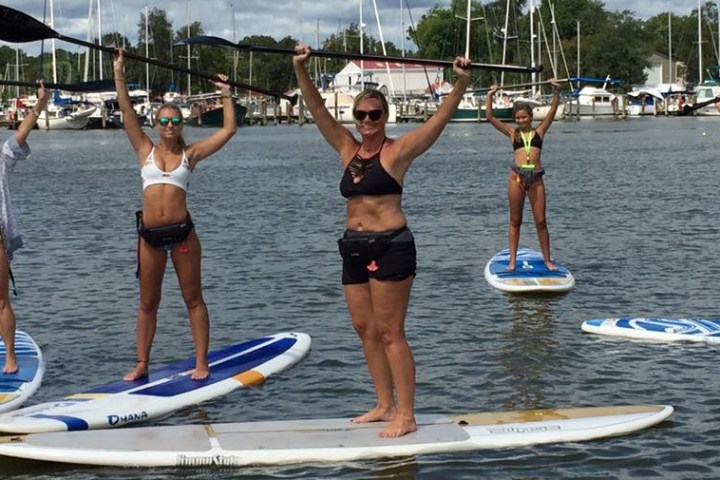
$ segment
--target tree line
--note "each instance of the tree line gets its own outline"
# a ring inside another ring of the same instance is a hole
[[[608,12],[600,0],[570,0],[542,1],[531,14],[527,9],[527,0],[513,0],[508,13],[506,0],[487,2],[473,2],[469,54],[474,62],[498,64],[531,65],[531,47],[537,63],[543,66],[545,79],[554,75],[560,78],[576,75],[603,78],[608,76],[623,80],[617,89],[625,91],[646,81],[644,72],[654,52],[685,64],[676,74],[692,84],[699,80],[699,54],[702,50],[703,79],[718,75],[718,10],[714,1],[702,5],[700,22],[697,9],[686,15],[662,13],[644,21],[631,11]],[[163,9],[155,8],[139,15],[136,44],[119,32],[103,34],[102,45],[120,46],[133,53],[198,71],[227,74],[233,80],[278,92],[294,89],[295,83],[290,56],[244,51],[211,46],[194,46],[190,49],[179,43],[189,36],[205,34],[202,23],[194,22],[175,29]],[[407,28],[406,39],[416,45],[412,52],[403,52],[390,41],[384,44],[387,55],[446,60],[465,54],[466,44],[466,0],[452,0],[450,7],[434,6]],[[87,80],[112,77],[111,59],[105,53],[100,63],[98,51],[73,52],[60,48],[56,51],[57,83],[76,83],[84,81],[87,63]],[[150,89],[155,97],[169,91],[200,93],[214,88],[204,79],[188,79],[186,75],[150,66]],[[37,78],[52,80],[51,59],[48,42],[41,56],[20,56],[21,80],[31,81]],[[360,52],[360,26],[352,23],[344,30],[328,37],[321,44],[321,49],[342,52]],[[251,45],[291,48],[300,41],[290,36],[277,40],[268,35],[242,37],[240,43]],[[0,76],[15,80],[16,50],[3,45],[0,49]],[[336,73],[342,69],[346,62],[336,59],[317,59],[309,68],[319,75]],[[126,77],[145,89],[146,65],[140,62],[128,62]],[[478,88],[498,82],[499,72],[476,71],[473,76],[474,87]],[[383,54],[383,44],[366,32],[362,37],[364,53]],[[505,84],[529,82],[529,74],[505,74]],[[14,90],[4,89],[3,100],[14,94]],[[531,40],[531,17],[535,36]],[[698,44],[699,29],[702,33],[702,43]]]

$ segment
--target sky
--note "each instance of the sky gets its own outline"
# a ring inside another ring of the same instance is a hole
[[[45,3],[53,3],[54,17],[53,30],[65,36],[86,40],[88,32],[90,4],[95,11],[99,2],[101,10],[102,33],[118,32],[137,42],[138,25],[145,7],[164,9],[175,31],[190,22],[200,21],[207,34],[238,40],[251,35],[268,35],[278,40],[288,35],[311,45],[343,30],[353,23],[359,24],[361,8],[366,32],[375,38],[393,42],[398,48],[402,47],[403,22],[405,29],[418,22],[421,16],[434,6],[449,7],[451,0],[179,0],[169,1],[147,0],[0,0],[0,4],[16,9],[42,21]],[[681,15],[688,15],[698,7],[698,0],[605,0],[605,8],[610,11],[630,10],[639,18],[645,19],[667,11]],[[40,49],[39,42],[18,45],[28,54],[37,55]],[[58,46],[71,51],[80,50],[74,45],[60,42]],[[404,46],[409,51],[416,49],[413,43],[406,41]],[[377,24],[375,7],[380,20],[382,36]],[[403,4],[404,22],[400,17]]]

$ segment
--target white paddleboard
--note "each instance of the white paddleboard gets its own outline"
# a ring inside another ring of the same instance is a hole
[[[311,343],[310,337],[303,333],[280,333],[234,345],[209,353],[210,376],[203,380],[191,380],[190,374],[195,364],[194,357],[152,370],[149,377],[130,382],[121,380],[72,395],[58,401],[44,403],[0,415],[0,432],[19,433],[83,430],[89,429],[117,427],[148,420],[174,411],[178,409],[224,395],[240,387],[255,385],[262,382],[271,375],[289,368],[300,360],[308,353]]]
[[[641,318],[622,317],[618,318],[592,319],[584,321],[581,327],[584,332],[639,339],[666,341],[679,341],[702,342],[713,344],[720,344],[720,319],[676,319],[656,317]]]
[[[0,437],[0,455],[30,459],[91,465],[137,467],[160,467],[241,466],[261,464],[284,464],[306,462],[337,462],[386,457],[517,447],[554,442],[573,442],[629,433],[652,426],[668,418],[673,412],[673,407],[658,405],[599,407],[468,414],[449,417],[438,415],[417,415],[418,431],[398,438],[380,438],[379,433],[386,427],[386,423],[353,424],[349,418],[337,419],[146,427],[114,430],[50,433]]]
[[[546,267],[541,253],[527,248],[519,248],[517,252],[515,269],[511,271],[507,270],[510,258],[508,249],[502,250],[492,257],[485,267],[484,275],[489,284],[498,290],[515,293],[528,292],[564,292],[570,290],[575,285],[575,279],[567,268],[553,259],[553,263],[557,266],[558,270],[551,270]]]
[[[44,359],[41,350],[34,340],[25,332],[16,329],[15,338],[15,351],[19,369],[17,373],[11,374],[0,374],[0,412],[6,412],[17,408],[35,393],[41,384],[45,369]],[[6,352],[5,344],[0,340],[0,370],[4,364]]]

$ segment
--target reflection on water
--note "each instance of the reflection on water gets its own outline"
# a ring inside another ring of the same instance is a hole
[[[500,356],[500,363],[507,371],[511,384],[514,388],[513,394],[502,406],[510,410],[543,408],[547,406],[545,392],[554,387],[545,379],[545,373],[549,366],[554,366],[558,362],[556,341],[554,337],[554,325],[552,304],[558,295],[533,295],[507,295],[508,305],[512,313],[512,325],[507,334]]]

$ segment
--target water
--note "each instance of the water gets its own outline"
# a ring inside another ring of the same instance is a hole
[[[492,289],[483,278],[484,263],[506,244],[507,212],[505,188],[510,144],[489,125],[450,125],[432,149],[414,163],[406,180],[404,207],[418,244],[419,266],[406,325],[417,362],[417,410],[423,414],[537,408],[655,403],[674,405],[678,409],[670,421],[636,434],[581,443],[324,465],[199,470],[98,468],[0,459],[0,473],[20,479],[88,478],[183,478],[506,479],[691,479],[720,477],[720,413],[716,389],[720,376],[715,346],[650,343],[583,334],[579,325],[588,318],[620,316],[718,317],[717,292],[708,282],[717,278],[717,153],[720,148],[717,120],[702,117],[558,122],[552,126],[544,147],[549,222],[554,256],[575,272],[577,286],[562,296],[511,296]],[[256,388],[245,389],[158,420],[155,425],[353,416],[371,407],[373,396],[358,340],[351,328],[341,290],[336,240],[343,230],[344,205],[337,189],[341,173],[337,157],[313,126],[244,127],[225,149],[201,163],[192,179],[189,204],[202,242],[205,296],[211,314],[212,348],[280,331],[305,331],[313,337],[313,350],[303,362]],[[44,384],[30,403],[53,400],[120,377],[134,362],[134,329],[136,304],[134,211],[141,205],[138,166],[122,131],[37,132],[29,139],[35,155],[19,168],[12,185],[26,244],[13,265],[20,295],[13,299],[19,326],[38,340],[48,360]],[[192,342],[174,272],[168,268],[152,360],[159,364],[192,355]],[[539,248],[531,216],[527,208],[520,245]],[[390,126],[388,135],[395,136],[415,126]],[[190,141],[209,131],[188,128]]]

